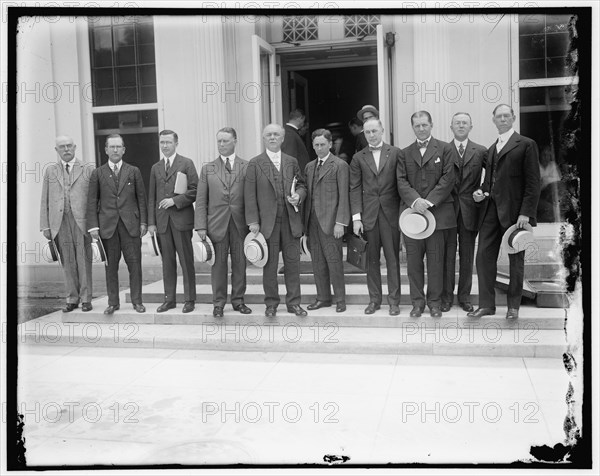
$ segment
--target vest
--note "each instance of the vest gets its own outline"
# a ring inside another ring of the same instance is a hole
[[[69,163],[70,173],[67,175],[66,168],[61,164],[63,174],[64,194],[64,214],[71,211],[70,195],[71,181],[71,175],[73,172],[73,165]]]
[[[285,195],[283,177],[283,160],[280,163],[280,171],[277,171],[277,169],[273,163],[271,163],[272,171],[275,183],[275,187],[277,202],[277,213],[276,217],[280,219],[283,215],[285,207]]]

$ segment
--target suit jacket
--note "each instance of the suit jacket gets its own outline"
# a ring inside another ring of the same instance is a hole
[[[212,242],[220,242],[224,237],[232,217],[240,235],[244,238],[249,231],[245,220],[244,197],[244,184],[248,161],[242,159],[236,155],[232,165],[231,174],[227,173],[223,161],[220,157],[202,167],[197,192],[194,229],[199,230],[205,230]]]
[[[350,197],[351,217],[360,212],[365,231],[373,228],[377,219],[380,206],[392,226],[398,226],[400,197],[399,198],[396,182],[396,170],[401,151],[396,147],[384,143],[381,151],[379,169],[376,169],[375,161],[372,153],[368,147],[363,149],[354,155],[350,164]]]
[[[402,150],[403,156],[398,163],[397,172],[397,183],[398,191],[402,199],[401,212],[410,207],[417,198],[423,198],[434,204],[430,209],[436,220],[436,229],[446,229],[456,227],[456,217],[451,193],[455,185],[454,160],[450,144],[443,142],[432,137],[422,158],[416,141]]]
[[[141,173],[138,168],[123,161],[120,169],[118,187],[115,183],[112,170],[107,163],[94,170],[91,176],[89,188],[87,213],[88,229],[99,228],[100,238],[107,239],[113,236],[120,217],[125,225],[130,236],[135,237],[140,236],[140,224],[147,224],[147,209],[144,185]]]
[[[454,167],[456,180],[453,192],[453,197],[456,216],[461,212],[463,221],[467,229],[471,231],[477,231],[479,222],[479,208],[473,199],[472,193],[479,188],[481,184],[481,173],[484,161],[487,154],[487,148],[472,141],[468,140],[463,157],[463,163],[462,176],[459,165],[460,156],[453,142],[450,142],[455,168]]]
[[[536,216],[541,187],[538,152],[537,144],[533,140],[515,132],[504,146],[498,155],[495,170],[491,171],[494,152],[496,148],[496,142],[488,149],[485,164],[486,174],[481,188],[483,192],[490,192],[492,175],[495,176],[495,184],[491,193],[495,201],[501,225],[506,229],[516,223],[519,215],[524,215],[530,218],[529,223],[535,227],[537,223]],[[480,225],[484,216],[489,200],[481,201]]]
[[[315,174],[318,160],[312,161],[306,166],[305,173],[308,189],[308,193],[304,208],[305,214],[305,229],[308,233],[308,225],[314,203],[315,213],[319,224],[324,233],[328,235],[333,235],[333,230],[336,223],[348,225],[350,221],[349,188],[349,165],[343,160],[330,153],[329,157],[323,165],[315,182]]]
[[[285,135],[284,140],[281,146],[281,151],[286,154],[297,159],[300,169],[303,170],[310,160],[309,154],[298,130],[286,124],[284,127]]]
[[[244,190],[246,224],[259,223],[261,232],[266,240],[270,237],[275,224],[277,209],[276,183],[274,177],[274,166],[265,151],[248,162]],[[297,177],[296,192],[300,197],[300,204],[304,201],[307,193],[305,181],[296,159],[284,153],[281,153],[281,165],[283,173],[283,182],[285,194],[289,195],[294,177]],[[285,204],[290,221],[291,230],[294,237],[301,237],[303,230],[303,223],[301,211],[297,212],[284,196]]]
[[[194,226],[194,213],[193,202],[195,201],[198,182],[198,177],[195,166],[192,160],[176,153],[167,176],[165,169],[166,162],[162,159],[153,165],[150,176],[148,204],[149,216],[149,225],[156,225],[159,233],[165,233],[169,218],[176,230],[183,231],[192,230]],[[174,189],[178,171],[187,176],[187,192],[182,194],[175,194]],[[166,198],[173,198],[175,205],[166,209],[158,209],[159,203]]]
[[[40,230],[50,229],[52,238],[56,237],[60,228],[64,211],[64,182],[62,161],[50,164],[46,169],[44,175],[40,211]],[[90,179],[96,165],[89,163],[83,164],[76,158],[71,161],[72,167],[71,174],[71,185],[69,194],[71,210],[75,220],[82,233],[87,234],[88,227],[86,218],[88,194]]]

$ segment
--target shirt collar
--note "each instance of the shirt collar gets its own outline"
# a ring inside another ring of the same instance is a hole
[[[114,170],[115,164],[119,172],[122,165],[123,162],[121,158],[116,164],[112,162],[109,161],[109,167]]]
[[[322,158],[317,158],[317,159],[322,161],[322,164],[324,164],[326,160],[328,160],[331,155],[331,152],[329,153],[325,157],[321,159]]]
[[[383,141],[381,141],[381,142],[374,146],[369,146],[371,147],[382,148],[383,144]]]
[[[431,140],[432,138],[431,134],[429,137],[423,140],[417,139],[417,144],[421,143],[422,142],[428,141],[428,144]]]
[[[229,157],[230,162],[233,163],[235,158],[235,154],[231,154],[230,156],[225,156],[221,155],[220,157],[224,164]]]
[[[173,164],[174,159],[176,155],[177,154],[174,154],[168,158],[164,155],[162,155],[162,159],[165,161],[165,165],[168,159],[169,160],[171,165]]]
[[[62,163],[63,168],[65,168],[67,164],[68,165],[72,168],[72,167],[75,163],[75,159],[73,159],[69,162],[67,162],[62,159],[60,159]]]
[[[273,152],[267,149],[266,148],[266,152],[268,156],[271,160],[272,161],[276,158],[280,159],[279,160],[280,162],[281,158],[281,151],[277,152]]]
[[[461,144],[462,144],[465,149],[468,141],[468,138],[463,141],[458,141],[457,139],[453,139],[454,143],[454,145],[456,146],[457,150]]]
[[[299,128],[293,124],[291,123],[286,123],[286,125],[290,126],[295,129],[298,130],[299,130]]]
[[[499,138],[503,141],[501,142],[506,143],[514,133],[515,132],[513,128],[510,129],[504,133],[499,135]]]

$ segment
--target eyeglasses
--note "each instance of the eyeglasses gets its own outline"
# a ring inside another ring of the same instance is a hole
[[[119,145],[114,145],[110,146],[106,146],[107,149],[110,149],[117,150],[121,149],[125,146]]]
[[[72,149],[76,146],[73,144],[63,144],[65,145],[60,145],[56,147],[60,150],[62,150]]]

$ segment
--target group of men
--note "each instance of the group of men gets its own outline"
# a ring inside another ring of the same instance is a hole
[[[342,237],[348,232],[364,236],[367,242],[367,285],[370,299],[364,314],[374,314],[383,304],[380,256],[383,247],[387,270],[389,315],[400,315],[400,252],[401,232],[405,244],[412,311],[410,317],[420,317],[427,305],[432,317],[439,317],[454,304],[456,250],[459,250],[458,304],[474,318],[495,314],[496,264],[503,235],[514,224],[518,230],[534,224],[540,189],[538,154],[535,142],[513,131],[514,112],[508,104],[495,107],[492,118],[500,138],[488,149],[469,140],[472,123],[469,113],[456,113],[451,119],[452,141],[448,143],[432,137],[433,120],[426,110],[412,114],[411,125],[417,139],[402,150],[383,142],[383,125],[376,115],[364,118],[363,132],[368,144],[354,155],[349,165],[332,153],[332,132],[317,128],[310,136],[317,159],[300,166],[299,159],[281,150],[289,131],[276,123],[265,126],[262,135],[265,151],[248,161],[236,156],[237,133],[229,126],[217,131],[218,158],[203,165],[199,178],[192,160],[177,154],[178,136],[170,129],[159,133],[161,160],[152,166],[147,202],[140,169],[121,161],[126,149],[121,135],[111,135],[106,140],[107,163],[96,169],[75,159],[75,145],[69,137],[57,137],[56,150],[61,160],[45,172],[40,226],[47,239],[54,239],[61,252],[68,291],[65,312],[73,311],[81,301],[84,312],[92,308],[90,240],[102,240],[107,254],[108,315],[119,309],[118,266],[122,252],[129,270],[132,304],[137,312],[145,312],[141,296],[141,238],[147,232],[157,235],[161,250],[165,298],[156,311],[163,312],[176,307],[177,255],[182,269],[185,299],[183,313],[195,309],[196,292],[192,233],[194,229],[202,242],[210,239],[215,257],[212,267],[213,315],[222,318],[227,300],[228,257],[232,259],[230,304],[243,315],[253,312],[245,303],[247,255],[243,252],[249,239],[254,240],[265,257],[262,261],[265,315],[275,318],[280,301],[277,277],[280,252],[283,256],[286,311],[302,317],[308,314],[301,306],[300,263],[302,240],[306,240],[313,266],[317,294],[308,311],[335,305],[337,313],[346,311]],[[524,253],[511,253],[507,319],[518,318],[523,283]],[[476,263],[479,283],[479,308],[475,311],[470,300],[475,242],[479,232],[479,244]],[[424,257],[427,263],[427,292],[424,274]],[[423,229],[410,228],[417,222]]]

